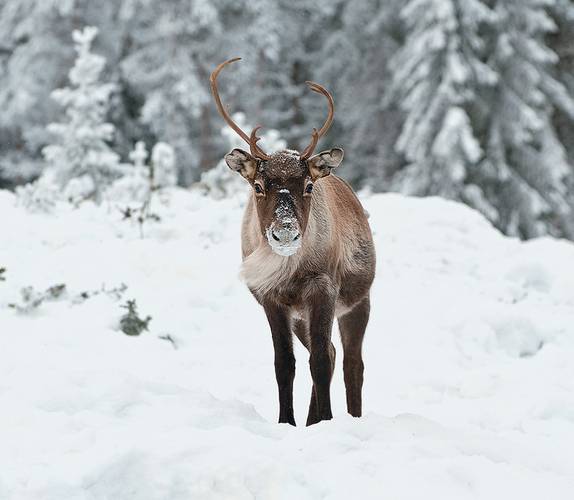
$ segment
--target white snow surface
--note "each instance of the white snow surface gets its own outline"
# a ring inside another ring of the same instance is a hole
[[[572,499],[574,487],[574,244],[548,238],[522,242],[503,236],[472,209],[437,198],[417,199],[389,194],[364,197],[377,246],[378,270],[372,293],[372,315],[365,342],[364,418],[356,419],[346,415],[340,344],[336,329],[337,365],[331,390],[334,419],[308,428],[304,426],[311,386],[306,352],[298,344],[295,404],[298,427],[277,424],[278,407],[271,340],[263,311],[239,279],[242,196],[217,202],[196,192],[174,189],[154,209],[163,219],[146,227],[144,237],[113,207],[85,205],[76,210],[61,205],[52,215],[29,214],[15,204],[14,195],[0,190],[0,267],[7,267],[6,281],[0,281],[0,500],[371,499]],[[67,295],[25,315],[6,306],[18,300],[21,287],[32,285],[40,291],[59,282],[67,284]],[[135,297],[141,315],[152,315],[150,330],[137,337],[127,337],[118,328],[122,302]],[[129,287],[121,301],[103,293],[77,304],[76,293],[123,284]],[[159,336],[170,334],[178,348]]]

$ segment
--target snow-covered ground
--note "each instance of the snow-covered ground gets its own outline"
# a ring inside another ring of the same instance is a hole
[[[295,392],[297,428],[275,424],[278,410],[271,339],[263,312],[239,280],[241,197],[217,202],[193,192],[173,190],[166,205],[155,206],[163,220],[146,228],[145,238],[113,208],[86,205],[77,210],[61,207],[52,215],[31,215],[14,206],[14,196],[0,190],[0,267],[6,266],[6,281],[0,281],[0,500],[10,500],[369,499],[572,499],[574,494],[574,244],[546,238],[523,243],[500,235],[481,216],[464,206],[438,199],[413,199],[395,195],[378,195],[365,198],[378,250],[378,271],[372,298],[372,314],[365,344],[364,418],[356,420],[346,415],[340,354],[332,388],[334,419],[309,428],[303,427],[311,388],[306,352],[297,346],[298,365]],[[67,293],[25,315],[7,306],[19,300],[21,287],[32,285],[39,291],[63,282]],[[142,315],[152,315],[149,332],[130,338],[117,329],[123,302],[134,297]],[[104,292],[82,301],[80,293],[123,284],[129,287],[120,299]],[[171,335],[177,348],[160,336]]]

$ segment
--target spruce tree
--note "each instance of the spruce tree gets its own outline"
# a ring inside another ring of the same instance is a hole
[[[222,29],[220,8],[210,0],[172,0],[168,2],[159,2],[152,0],[141,0],[141,8],[133,7],[123,15],[130,21],[129,50],[120,64],[122,77],[129,86],[133,94],[141,96],[142,101],[139,111],[140,120],[148,126],[156,140],[168,141],[174,148],[177,155],[187,160],[180,164],[183,168],[179,173],[182,180],[187,184],[199,177],[199,171],[213,165],[219,158],[213,143],[214,131],[209,117],[215,116],[208,83],[209,74],[221,57],[222,47],[230,35]],[[235,46],[233,54],[245,52]]]
[[[485,157],[476,173],[476,180],[485,190],[498,215],[494,221],[505,233],[525,237],[531,237],[547,234],[574,237],[573,207],[567,190],[567,176],[572,173],[564,149],[557,136],[552,120],[555,110],[559,108],[568,112],[574,111],[574,102],[562,84],[553,75],[558,56],[547,45],[546,36],[557,29],[547,10],[554,0],[499,0],[495,3],[496,23],[493,33],[488,63],[497,76],[497,84],[485,93],[490,104],[489,112],[480,123],[484,144]]]
[[[110,95],[114,89],[113,84],[99,82],[100,76],[106,62],[104,57],[91,53],[91,47],[98,30],[93,27],[87,27],[80,31],[76,30],[72,33],[78,58],[69,73],[71,86],[53,91],[52,97],[65,108],[66,121],[61,123],[51,123],[47,129],[53,134],[57,142],[44,148],[44,156],[53,168],[57,183],[64,189],[73,179],[83,179],[85,195],[92,195],[98,202],[105,188],[122,173],[119,164],[119,157],[107,144],[113,137],[114,125],[104,122]]]
[[[399,13],[404,0],[355,0],[351,2],[339,2],[327,18],[328,9],[321,19],[326,26],[317,27],[316,31],[322,34],[319,47],[313,57],[313,79],[324,84],[334,94],[336,109],[335,121],[323,144],[343,146],[346,159],[344,167],[337,173],[351,180],[357,187],[366,185],[374,191],[380,191],[388,188],[388,181],[399,166],[399,155],[393,149],[402,121],[402,115],[394,103],[385,103],[383,96],[390,83],[389,60],[397,49],[401,23]],[[324,109],[320,109],[323,113],[317,116],[317,120],[324,116]]]
[[[471,183],[470,175],[481,157],[481,151],[468,112],[472,103],[479,99],[478,92],[481,87],[493,84],[497,76],[480,58],[484,45],[479,33],[480,26],[493,21],[494,13],[480,0],[411,0],[402,8],[400,15],[405,27],[404,45],[395,53],[390,63],[393,79],[387,99],[398,103],[406,115],[395,148],[404,156],[406,167],[395,176],[394,187],[402,192],[418,195],[438,195],[457,200],[463,200],[486,212],[491,211],[480,186]]]

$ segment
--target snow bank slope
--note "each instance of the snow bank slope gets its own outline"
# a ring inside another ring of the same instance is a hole
[[[124,500],[379,498],[571,499],[574,487],[574,244],[548,239],[523,243],[503,237],[470,208],[437,199],[411,199],[392,194],[365,198],[378,250],[378,273],[373,292],[373,310],[365,347],[365,418],[353,419],[345,414],[340,355],[332,389],[334,420],[309,428],[303,427],[310,389],[307,356],[297,348],[296,413],[300,428],[276,425],[277,404],[271,341],[263,313],[238,279],[241,200],[212,201],[197,194],[176,190],[158,210],[164,221],[147,229],[145,239],[114,210],[87,206],[73,212],[62,207],[54,215],[29,215],[14,207],[13,196],[0,191],[0,267],[7,267],[7,281],[0,283],[0,500]],[[67,284],[67,295],[24,315],[7,307],[26,285],[42,289],[60,282]],[[135,297],[142,314],[153,316],[149,332],[129,338],[117,330],[121,302]],[[83,291],[115,287],[124,282],[129,287],[120,301],[109,293],[78,300]],[[159,337],[167,334],[173,338],[178,349]]]

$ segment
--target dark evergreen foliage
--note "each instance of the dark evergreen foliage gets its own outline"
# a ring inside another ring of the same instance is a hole
[[[120,306],[127,310],[126,314],[123,315],[120,320],[120,327],[121,331],[130,336],[138,336],[144,331],[148,330],[148,325],[152,318],[149,316],[141,318],[137,310],[137,305],[135,300],[128,300],[125,305]]]

